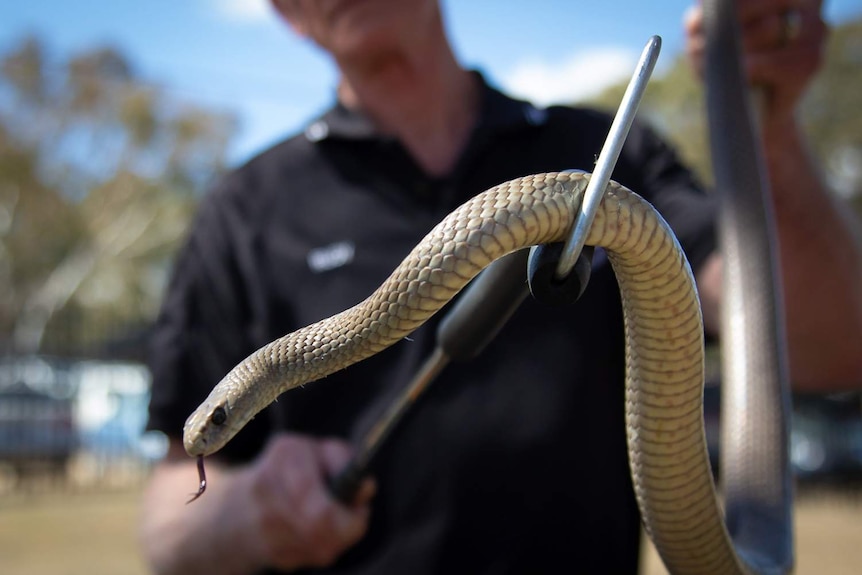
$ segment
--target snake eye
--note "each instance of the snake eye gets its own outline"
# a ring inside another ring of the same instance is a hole
[[[219,426],[225,423],[227,416],[225,409],[221,406],[217,406],[213,411],[210,420],[214,425]]]

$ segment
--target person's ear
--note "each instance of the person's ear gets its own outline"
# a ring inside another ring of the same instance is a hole
[[[308,33],[307,27],[302,18],[301,9],[299,11],[296,0],[270,0],[272,7],[297,35],[307,37]]]

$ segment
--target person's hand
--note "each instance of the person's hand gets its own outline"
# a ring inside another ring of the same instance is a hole
[[[828,29],[821,17],[821,0],[737,0],[737,7],[741,31],[745,70],[751,84],[765,88],[767,113],[774,119],[790,119],[798,102],[821,63]],[[688,10],[684,20],[687,54],[696,72],[702,77],[706,42],[702,7],[699,3]]]
[[[255,515],[256,534],[246,540],[258,544],[257,552],[266,566],[284,569],[295,569],[301,567],[324,567],[333,564],[341,554],[360,540],[367,530],[370,511],[369,503],[375,491],[374,482],[369,479],[364,482],[353,504],[348,507],[335,500],[328,490],[327,479],[342,469],[348,462],[351,450],[345,443],[332,439],[318,440],[302,436],[285,434],[274,437],[257,460],[245,470],[237,487]]]

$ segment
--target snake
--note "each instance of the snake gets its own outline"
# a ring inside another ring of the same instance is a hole
[[[672,573],[744,573],[746,568],[734,551],[723,519],[710,466],[703,421],[704,338],[701,308],[691,267],[668,224],[649,202],[616,181],[609,182],[585,242],[605,249],[619,285],[624,315],[626,370],[625,413],[628,454],[635,492],[645,529]],[[470,199],[436,225],[370,297],[348,309],[268,343],[239,363],[221,380],[185,423],[183,440],[187,454],[201,458],[221,449],[252,417],[290,389],[313,382],[371,356],[405,338],[438,311],[490,263],[520,248],[564,240],[571,228],[591,175],[584,173],[553,172],[525,176],[498,185]]]
[[[721,459],[723,494],[719,496],[709,458],[703,419],[704,365],[703,321],[694,275],[675,235],[660,214],[643,197],[614,181],[609,182],[584,244],[605,249],[619,286],[624,319],[625,345],[625,414],[628,462],[643,525],[670,574],[740,574],[789,572],[793,568],[792,503],[787,445],[789,401],[786,358],[772,222],[747,105],[732,2],[710,0],[703,2],[707,43],[706,87],[716,187],[720,192],[719,226],[724,265],[722,333],[731,334],[722,345],[723,367]],[[520,248],[563,241],[568,237],[591,175],[586,173],[548,172],[509,180],[474,197],[440,221],[369,298],[344,311],[274,340],[248,356],[225,376],[186,421],[182,437],[187,454],[197,457],[201,481],[196,499],[206,487],[202,458],[220,450],[258,413],[287,391],[328,376],[401,341],[441,309],[490,263]]]

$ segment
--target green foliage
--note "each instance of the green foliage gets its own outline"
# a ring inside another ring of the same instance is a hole
[[[676,57],[672,64],[662,76],[654,76],[645,92],[639,111],[639,116],[657,130],[675,146],[683,160],[707,183],[712,182],[707,137],[704,118],[704,94],[700,83],[694,76],[684,55]],[[619,105],[626,88],[627,80],[610,87],[583,103],[614,113]]]
[[[162,89],[141,80],[122,52],[106,47],[75,55],[63,63],[52,58],[39,40],[31,36],[0,58],[0,344],[26,352],[69,347],[68,337],[79,345],[100,343],[106,323],[115,331],[152,320],[157,310],[170,258],[179,243],[202,187],[224,169],[226,146],[234,130],[234,118],[174,99]]]
[[[152,320],[158,306],[171,257],[181,240],[200,190],[224,168],[226,147],[235,129],[232,117],[173,99],[163,88],[141,80],[130,61],[116,48],[102,47],[58,61],[37,38],[30,36],[0,57],[0,346],[32,351],[54,347],[52,342],[72,337],[80,344],[96,343],[105,333],[98,325],[109,324],[116,331]],[[823,70],[805,98],[800,112],[806,130],[833,188],[853,201],[862,214],[862,115],[858,114],[862,81],[862,19],[833,29]],[[711,182],[702,90],[683,56],[678,56],[663,75],[653,79],[645,95],[640,114],[668,138],[706,183]],[[614,111],[625,89],[624,81],[585,103]]]
[[[802,106],[803,120],[816,154],[822,159],[827,173],[834,188],[842,195],[852,200],[858,211],[862,215],[862,116],[859,112],[862,90],[862,18],[833,30],[826,51],[826,64],[816,82],[806,96]]]
[[[800,116],[814,152],[821,161],[830,184],[841,195],[851,199],[862,214],[862,117],[859,113],[860,97],[862,93],[862,19],[834,28],[830,36],[823,66],[801,104]],[[674,144],[685,161],[708,183],[712,180],[705,123],[704,96],[701,84],[694,76],[685,55],[677,57],[664,75],[651,81],[641,106],[641,114]],[[621,82],[584,103],[615,112],[627,82]]]

